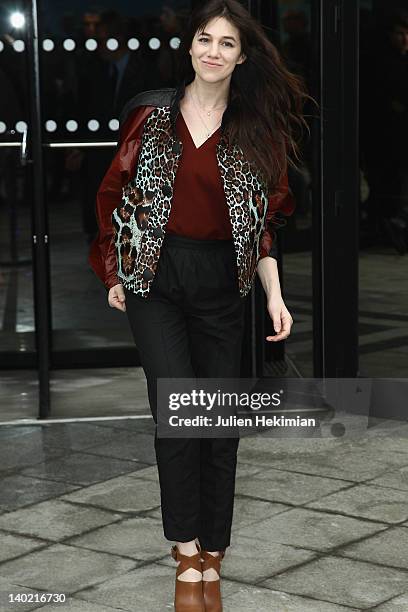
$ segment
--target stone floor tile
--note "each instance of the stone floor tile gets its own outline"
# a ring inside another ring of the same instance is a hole
[[[374,535],[354,544],[349,544],[336,553],[343,556],[394,567],[408,569],[408,528],[404,527],[394,527],[386,530],[378,534]]]
[[[63,496],[59,499],[82,504],[88,504],[122,512],[137,512],[151,510],[160,505],[160,491],[158,483],[146,479],[138,478],[134,478],[129,475],[125,475],[102,482]]]
[[[373,432],[369,435],[367,434],[360,442],[360,447],[363,446],[368,450],[375,452],[377,451],[385,455],[389,454],[394,461],[400,461],[407,465],[408,444],[408,427],[397,421],[398,424],[394,430],[389,429],[387,433]]]
[[[74,452],[60,459],[51,460],[38,464],[31,468],[26,469],[21,472],[24,475],[34,476],[47,479],[67,482],[80,485],[87,485],[106,480],[115,476],[137,470],[137,468],[145,465],[135,462],[122,460],[113,458],[103,457],[78,452]]]
[[[285,512],[291,509],[291,507],[280,503],[269,502],[255,499],[237,494],[234,501],[233,522],[232,529],[234,531],[242,527],[247,526],[265,519],[266,518]]]
[[[18,474],[12,474],[0,479],[0,509],[10,511],[47,499],[54,498],[65,493],[78,490],[78,486],[62,482],[41,479],[25,476]]]
[[[301,440],[264,438],[260,436],[241,441],[239,451],[242,461],[273,467],[285,467],[285,461],[289,460],[295,469],[300,468],[303,461],[311,472],[329,476],[338,476],[339,470],[344,469],[344,478],[352,480],[353,472],[357,471],[360,480],[374,476],[384,470],[384,466],[394,466],[407,465],[407,457],[408,445],[404,436],[399,437],[395,434],[375,434],[368,431],[362,436],[349,439],[335,438],[314,438]],[[341,464],[335,459],[341,459]],[[361,456],[361,462],[357,461]],[[370,465],[373,460],[374,464]]]
[[[39,603],[35,600],[36,596],[39,596],[39,592],[16,583],[15,583],[8,579],[0,576],[0,610],[3,612],[28,612],[35,609],[38,609]],[[27,596],[27,600],[31,597],[32,601],[21,601],[12,603],[11,596],[15,597],[19,595]]]
[[[276,573],[295,566],[310,560],[317,555],[313,552],[296,547],[273,543],[267,540],[256,539],[237,535],[233,539],[231,548],[227,552],[222,564],[222,576],[232,580],[253,583],[270,577]]]
[[[135,568],[137,561],[103,553],[61,544],[53,544],[45,549],[29,553],[25,557],[5,562],[0,565],[0,576],[11,579],[10,581],[26,587],[54,592],[69,594],[79,589],[84,588]]]
[[[403,571],[374,565],[364,562],[331,556],[327,556],[313,561],[301,567],[286,571],[278,576],[266,580],[258,585],[287,592],[310,597],[348,606],[365,609],[376,605],[393,596],[399,595],[407,589],[407,573]]]
[[[399,453],[385,453],[373,448],[359,448],[354,451],[352,445],[345,442],[341,445],[334,445],[314,453],[310,452],[310,447],[296,447],[296,451],[291,451],[289,446],[287,451],[258,450],[257,446],[245,449],[241,453],[242,458],[245,462],[258,465],[262,464],[269,467],[308,474],[359,482],[380,475],[392,467],[406,464],[405,454]]]
[[[408,491],[403,491],[375,486],[360,484],[345,491],[338,492],[331,494],[326,497],[307,504],[308,507],[331,510],[358,517],[382,521],[389,523],[398,523],[408,519]]]
[[[371,612],[406,612],[408,609],[408,589],[407,592],[395,598],[393,598],[388,601],[383,603],[376,607],[371,609]]]
[[[159,482],[158,472],[157,465],[153,465],[155,466],[143,467],[133,473],[129,473],[128,476],[137,478],[141,478],[154,481]]]
[[[235,534],[253,538],[260,539],[275,543],[286,544],[317,551],[327,551],[350,542],[383,530],[387,527],[380,523],[370,522],[344,516],[300,508],[296,508],[237,530]]]
[[[376,417],[370,417],[369,422],[369,428],[366,435],[370,438],[375,437],[384,436],[408,439],[408,423],[400,421],[396,419],[387,419]]]
[[[162,515],[161,506],[159,506],[152,510],[146,512],[145,516],[158,520],[162,521]]]
[[[114,430],[118,433],[112,440],[89,448],[88,452],[93,454],[114,457],[121,459],[126,459],[136,461],[147,464],[156,464],[156,458],[154,446],[154,440],[153,436],[147,433],[128,433],[121,430]]]
[[[224,612],[358,612],[355,608],[346,607],[310,598],[303,597],[257,586],[243,585],[239,585],[235,593],[223,598],[223,606]]]
[[[135,570],[129,571],[99,584],[92,588],[77,592],[75,597],[98,605],[106,605],[133,612],[157,612],[167,610],[174,610],[173,602],[174,596],[175,569],[152,563],[141,567]]]
[[[390,471],[385,472],[381,475],[375,478],[368,483],[371,485],[377,485],[383,487],[397,489],[401,490],[408,491],[408,466],[405,466],[398,469]]]
[[[74,546],[126,556],[143,561],[150,561],[164,556],[170,552],[171,543],[165,539],[163,532],[161,521],[148,517],[139,517],[135,518],[125,519],[119,523],[106,526],[87,534],[70,539],[69,544]]]
[[[45,446],[61,448],[78,451],[85,450],[100,445],[104,443],[108,444],[121,439],[125,433],[112,427],[101,427],[99,423],[83,422],[71,422],[67,423],[45,423],[42,425],[36,425],[30,435],[33,440],[37,440]]]
[[[28,425],[2,426],[0,429],[1,449],[5,451],[17,440],[24,440],[24,448],[37,447],[49,449],[57,449],[66,452],[70,450],[82,450],[99,445],[105,442],[108,443],[126,434],[123,430],[119,430],[109,425],[112,421],[107,421],[105,427],[99,424],[86,422],[56,423],[47,423],[32,425]]]
[[[248,464],[239,460],[237,462],[237,476],[242,477],[249,477],[261,473],[265,470],[264,466],[257,466],[252,464]]]
[[[247,462],[247,456],[254,460],[256,454],[258,454],[260,459],[259,465],[266,465],[272,456],[277,459],[282,459],[286,457],[300,454],[303,455],[314,455],[320,452],[333,452],[338,448],[343,447],[344,441],[338,438],[273,438],[260,435],[243,438],[240,441],[238,452],[239,459],[244,462]],[[249,463],[254,463],[252,459]]]
[[[0,517],[0,529],[12,532],[16,532],[34,537],[57,541],[122,519],[123,515],[110,512],[106,510],[87,507],[58,500],[49,500],[34,505],[27,508],[16,510]]]
[[[15,535],[4,531],[0,531],[0,562],[14,558],[25,554],[38,548],[44,547],[44,542],[28,537],[23,537],[19,535]]]
[[[54,370],[51,374],[51,391],[53,407],[53,414],[55,418],[68,416],[79,418],[97,416],[97,417],[128,416],[149,412],[145,377],[141,378],[138,373],[141,368],[129,367],[113,367],[111,368],[84,368],[79,371],[72,368]],[[115,321],[105,322],[103,335],[92,333],[91,338],[87,338],[86,343],[87,348],[91,342],[92,347],[113,345],[120,346],[118,339],[121,335],[123,345],[129,346],[129,332],[123,321],[120,329],[115,327]],[[84,331],[75,332],[71,312],[61,325],[70,331],[62,337],[60,332],[59,342],[66,349],[70,342],[73,351],[79,346],[83,346]],[[82,319],[82,323],[78,327],[85,325],[86,330],[89,322]],[[88,330],[92,328],[94,322],[90,321]],[[98,343],[93,342],[94,337],[98,337]]]
[[[347,487],[351,484],[343,481],[296,473],[282,470],[268,469],[247,477],[237,474],[236,483],[236,493],[276,502],[295,504],[303,504],[332,492]]]
[[[15,439],[1,440],[0,451],[0,477],[8,476],[8,471],[22,468],[30,466],[35,466],[45,461],[53,462],[56,458],[64,456],[68,451],[63,448],[56,448],[43,445],[40,439],[32,439],[30,435],[24,436],[24,443],[17,444]]]
[[[149,433],[153,436],[155,431],[155,426],[153,418],[151,416],[146,418],[124,419],[114,419],[107,421],[102,421],[98,424],[101,426],[106,426],[111,427],[129,432],[140,433]]]
[[[2,442],[6,440],[18,440],[23,438],[23,436],[28,435],[36,431],[36,425],[24,425],[0,425],[0,439]]]
[[[100,603],[96,604],[71,597],[69,597],[62,603],[48,603],[40,607],[35,609],[39,611],[52,612],[113,612],[120,609],[104,605]]]

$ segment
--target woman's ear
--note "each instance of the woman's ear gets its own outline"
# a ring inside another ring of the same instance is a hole
[[[246,55],[243,53],[242,53],[239,58],[237,62],[237,64],[242,64],[246,59]]]

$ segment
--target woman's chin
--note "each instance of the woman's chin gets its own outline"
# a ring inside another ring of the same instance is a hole
[[[220,77],[220,75],[212,74],[207,71],[204,72],[200,71],[196,73],[196,77],[197,76],[203,81],[207,83],[212,83],[210,84],[221,82],[223,81],[225,77]]]

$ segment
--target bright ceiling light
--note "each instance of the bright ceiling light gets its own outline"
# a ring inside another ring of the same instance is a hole
[[[25,18],[23,13],[16,11],[17,12],[13,12],[10,16],[10,22],[13,28],[20,29],[24,27],[25,23]]]

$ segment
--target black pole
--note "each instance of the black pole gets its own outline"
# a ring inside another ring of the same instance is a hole
[[[321,166],[321,195],[320,228],[322,239],[320,258],[320,277],[322,304],[322,323],[320,343],[321,367],[317,367],[316,377],[355,377],[358,372],[358,228],[359,190],[358,167],[358,3],[350,3],[345,0],[321,0]]]
[[[343,87],[343,113],[344,121],[343,125],[344,183],[344,199],[341,215],[341,223],[338,229],[338,246],[339,268],[345,264],[347,272],[343,277],[345,284],[338,289],[343,296],[343,304],[347,314],[343,319],[341,328],[339,332],[343,338],[347,339],[344,344],[345,350],[338,353],[337,371],[341,377],[356,377],[359,372],[359,226],[360,213],[359,138],[359,29],[359,3],[343,0],[342,59]]]
[[[51,319],[50,296],[48,231],[45,199],[42,136],[42,127],[40,89],[39,47],[37,9],[37,0],[26,1],[26,10],[28,18],[27,39],[28,66],[30,97],[30,105],[29,140],[31,151],[30,165],[31,169],[32,193],[33,270],[34,302],[37,360],[39,381],[39,419],[48,418],[50,411],[49,372],[50,364],[50,323]]]
[[[311,94],[318,103],[319,108],[311,107],[311,114],[317,115],[316,120],[311,120],[311,139],[313,144],[311,154],[313,171],[312,176],[312,191],[313,195],[312,218],[312,298],[313,310],[312,314],[313,324],[313,376],[320,379],[323,375],[324,352],[323,345],[323,253],[322,245],[324,237],[322,229],[323,199],[323,162],[322,157],[324,153],[323,140],[323,122],[324,118],[323,103],[324,90],[323,85],[323,61],[324,43],[323,38],[324,22],[322,12],[322,1],[316,0],[313,6],[311,25],[312,52],[313,64],[317,69],[311,73]]]

